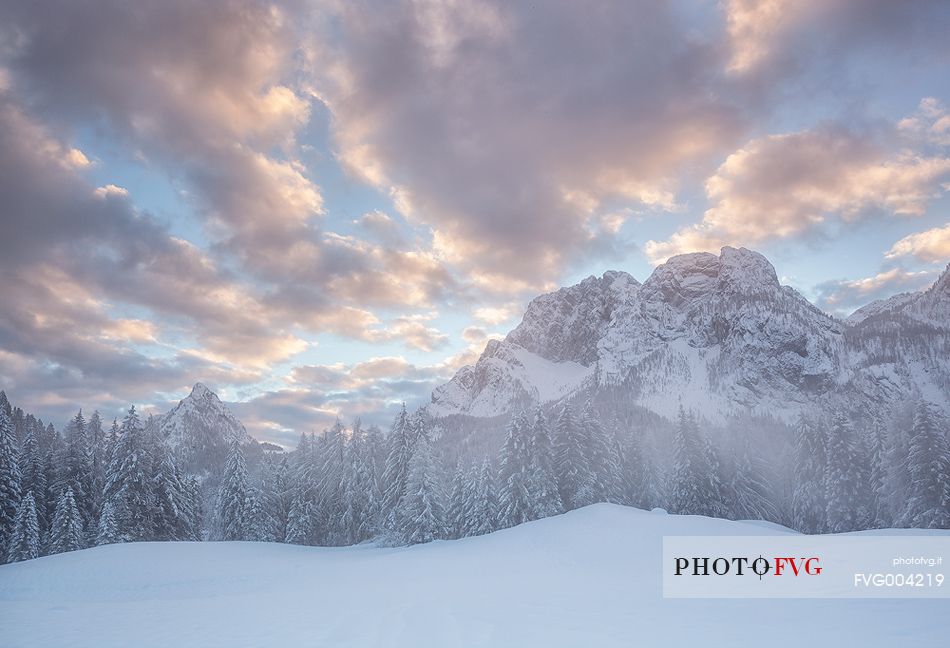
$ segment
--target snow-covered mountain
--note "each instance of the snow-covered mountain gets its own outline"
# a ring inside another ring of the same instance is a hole
[[[256,443],[248,434],[244,426],[208,387],[199,382],[195,384],[189,396],[183,399],[170,411],[157,420],[158,431],[183,463],[183,467],[190,472],[199,473],[222,466],[230,443],[235,440],[242,444]]]
[[[946,272],[930,289],[868,306],[847,321],[840,321],[816,308],[791,287],[781,285],[769,260],[754,251],[725,247],[719,255],[700,253],[677,256],[662,265],[642,284],[625,272],[611,272],[533,299],[521,323],[504,340],[490,342],[475,365],[462,368],[450,382],[434,390],[429,410],[435,416],[461,414],[484,418],[504,414],[529,401],[553,402],[574,395],[619,388],[632,401],[667,417],[682,403],[714,421],[733,413],[753,411],[791,420],[806,406],[844,407],[852,410],[880,407],[897,400],[922,396],[947,407],[950,389],[950,272]]]

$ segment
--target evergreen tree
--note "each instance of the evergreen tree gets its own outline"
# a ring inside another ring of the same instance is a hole
[[[386,444],[379,427],[375,425],[371,425],[367,430],[366,439],[366,449],[367,461],[371,469],[376,489],[380,494],[376,499],[376,506],[377,510],[381,508],[383,503],[382,499],[383,485],[383,473],[386,463],[388,450]]]
[[[405,491],[396,508],[396,535],[402,544],[415,544],[427,542],[444,537],[445,533],[444,498],[438,473],[427,432],[424,428],[416,431],[417,436],[409,468]]]
[[[622,472],[626,478],[627,500],[632,506],[647,510],[660,506],[661,498],[659,490],[659,476],[656,471],[656,466],[651,453],[651,448],[645,435],[636,431],[630,434],[627,446],[623,455],[623,467]]]
[[[269,462],[267,467],[263,485],[263,489],[266,506],[272,519],[272,529],[275,541],[280,542],[286,542],[287,528],[293,496],[293,492],[290,481],[290,470],[286,456],[278,460]]]
[[[215,523],[212,536],[214,540],[232,541],[245,539],[247,532],[247,501],[248,497],[247,470],[244,454],[237,440],[233,440],[231,444],[215,508]]]
[[[771,495],[770,489],[765,477],[761,462],[757,457],[753,457],[750,443],[747,438],[741,447],[737,460],[730,491],[733,499],[730,506],[731,518],[736,519],[767,520],[777,521],[779,515]]]
[[[247,520],[246,521],[247,528],[244,540],[263,542],[270,542],[274,541],[273,527],[271,519],[268,513],[263,506],[263,494],[258,488],[249,489],[245,507]]]
[[[875,419],[872,423],[869,442],[869,488],[871,500],[870,507],[870,528],[886,528],[891,526],[891,517],[887,502],[886,488],[887,474],[886,445],[886,431],[881,419]]]
[[[112,503],[118,524],[119,531],[123,541],[140,541],[152,539],[155,527],[154,495],[152,491],[150,445],[133,405],[122,422],[107,475],[103,501]]]
[[[477,498],[477,509],[478,513],[472,526],[472,532],[468,535],[482,535],[497,530],[499,526],[500,508],[495,480],[495,473],[489,461],[485,458],[479,474]]]
[[[38,442],[36,426],[32,425],[26,432],[19,457],[19,465],[21,472],[21,490],[33,493],[34,507],[37,516],[40,538],[44,537],[49,525],[49,519],[46,514],[45,494],[47,490],[46,472],[43,459]]]
[[[39,519],[41,526],[41,543],[45,547],[48,543],[50,529],[58,500],[55,490],[55,486],[57,479],[56,473],[55,452],[51,447],[45,453],[43,459],[43,470],[45,485],[45,489],[42,496],[36,498]]]
[[[354,425],[350,440],[346,447],[344,489],[344,504],[343,523],[345,540],[347,544],[359,543],[372,537],[375,533],[380,495],[373,470],[371,451],[365,435],[358,420]]]
[[[591,477],[590,487],[591,491],[590,498],[591,502],[618,502],[620,493],[619,460],[616,451],[616,447],[607,430],[601,425],[593,408],[592,403],[588,401],[580,417],[580,423],[587,446],[586,456],[589,462]]]
[[[466,516],[468,512],[467,508],[469,504],[466,500],[467,491],[466,484],[466,473],[459,464],[454,472],[448,508],[446,512],[446,539],[453,539],[464,537],[467,521]]]
[[[312,533],[312,519],[309,501],[306,496],[298,492],[293,498],[289,514],[285,541],[288,543],[305,545],[311,543]]]
[[[845,415],[839,412],[832,417],[830,434],[826,438],[827,458],[825,477],[825,487],[827,496],[826,511],[827,530],[832,533],[846,532],[858,529],[865,514],[861,510],[867,506],[866,491],[866,483],[862,483],[860,467],[861,458],[857,450],[855,434],[851,423]]]
[[[594,492],[593,488],[594,476],[591,470],[587,440],[581,427],[571,412],[569,406],[565,405],[559,415],[555,425],[555,461],[556,471],[559,478],[559,489],[564,509],[569,510],[590,504],[594,501]]]
[[[386,524],[391,530],[395,528],[395,519],[393,514],[398,503],[404,495],[409,472],[409,464],[413,455],[415,435],[404,405],[396,418],[387,439],[389,448],[382,482],[384,486],[383,501],[380,514],[386,517]]]
[[[529,491],[532,502],[531,518],[534,519],[552,516],[563,512],[563,504],[561,499],[555,467],[554,444],[547,422],[539,405],[536,411],[531,427],[528,454]]]
[[[736,499],[730,488],[731,484],[727,482],[723,475],[723,471],[718,452],[706,437],[700,437],[700,445],[702,449],[702,463],[704,474],[702,481],[703,505],[698,513],[706,516],[722,518],[730,518],[730,513],[728,503]]]
[[[339,545],[347,543],[346,534],[343,528],[344,502],[343,492],[345,477],[346,445],[347,441],[344,427],[338,418],[332,427],[325,431],[320,448],[321,463],[318,495],[319,506],[316,511],[318,515],[317,522],[317,539],[320,544]]]
[[[50,534],[49,553],[54,554],[82,549],[83,528],[81,515],[78,508],[71,488],[67,488],[58,501],[51,528]]]
[[[680,406],[677,425],[674,432],[674,453],[673,488],[670,508],[673,513],[705,515],[710,500],[713,495],[708,489],[709,467],[704,453],[705,449],[694,418]]]
[[[71,422],[65,441],[65,452],[62,464],[62,472],[57,489],[68,488],[72,489],[85,529],[95,517],[95,503],[96,495],[94,491],[92,460],[87,433],[87,427],[81,409]]]
[[[480,520],[483,514],[484,503],[480,498],[482,494],[480,472],[478,466],[472,465],[463,477],[463,487],[462,496],[463,502],[462,509],[456,520],[456,524],[461,519],[461,526],[458,530],[460,538],[478,535],[479,531]]]
[[[90,478],[92,519],[98,519],[101,508],[101,497],[105,482],[105,472],[108,460],[106,452],[106,440],[99,411],[95,411],[87,424],[87,435],[90,453],[91,476]]]
[[[826,467],[826,445],[823,430],[818,423],[803,415],[798,420],[795,450],[795,490],[793,494],[792,509],[793,523],[796,529],[804,533],[820,533],[825,529],[826,511],[825,477]]]
[[[500,503],[500,524],[505,527],[519,525],[534,518],[532,494],[529,490],[531,486],[531,479],[528,473],[529,459],[530,428],[525,413],[521,412],[513,418],[509,424],[507,437],[500,456],[500,471],[499,475],[500,489],[499,497]]]
[[[199,482],[195,476],[180,479],[184,485],[185,499],[184,515],[187,523],[187,536],[185,539],[192,541],[201,541],[203,537],[203,528],[202,524],[203,514],[203,508]]]
[[[21,475],[19,465],[19,454],[16,443],[13,426],[8,413],[9,407],[0,407],[0,556],[6,555],[9,539],[14,530],[17,508],[21,495]]]
[[[154,531],[152,537],[156,540],[190,540],[192,535],[188,517],[185,488],[180,473],[161,444],[157,443],[152,446],[152,455],[155,471],[151,488],[154,498]]]
[[[28,491],[21,500],[17,510],[13,532],[9,544],[6,556],[7,562],[16,562],[39,557],[41,548],[40,539],[40,533],[35,503],[32,491]]]
[[[313,516],[313,510],[316,504],[317,494],[318,461],[316,440],[313,434],[308,435],[302,434],[300,440],[292,458],[292,475],[291,509],[288,514],[288,525],[286,542],[297,544],[313,544],[315,533]],[[292,534],[290,527],[292,520],[294,524],[294,529]],[[297,501],[296,511],[293,505]]]
[[[96,545],[98,546],[117,543],[122,541],[122,537],[119,528],[115,512],[115,507],[112,501],[106,501],[102,508],[98,524],[96,540]]]
[[[947,437],[945,422],[930,402],[922,401],[916,405],[907,459],[909,478],[909,489],[906,495],[907,502],[901,520],[904,525],[919,528],[950,528],[950,442]]]

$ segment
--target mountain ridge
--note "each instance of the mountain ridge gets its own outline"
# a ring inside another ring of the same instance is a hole
[[[478,417],[501,416],[530,401],[553,402],[584,392],[620,386],[638,403],[669,418],[680,403],[716,420],[735,412],[762,411],[790,421],[809,404],[856,409],[864,399],[876,406],[920,395],[947,407],[950,364],[946,359],[950,345],[950,272],[945,271],[929,290],[866,305],[850,319],[840,320],[820,310],[792,287],[781,285],[773,266],[762,254],[743,248],[724,247],[719,254],[695,253],[677,256],[656,268],[643,284],[625,272],[613,270],[532,299],[521,322],[503,340],[490,342],[476,364],[462,368],[452,380],[434,390],[427,410],[436,417],[460,414]],[[896,349],[888,349],[889,339],[907,332]]]

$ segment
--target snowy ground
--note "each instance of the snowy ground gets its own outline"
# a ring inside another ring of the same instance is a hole
[[[252,543],[150,543],[108,546],[0,567],[0,645],[6,647],[164,647],[403,646],[412,648],[466,646],[563,647],[698,646],[948,646],[950,614],[946,600],[662,600],[660,560],[663,535],[762,535],[788,533],[773,525],[656,514],[610,505],[598,505],[482,537],[397,549],[362,547],[338,549]]]

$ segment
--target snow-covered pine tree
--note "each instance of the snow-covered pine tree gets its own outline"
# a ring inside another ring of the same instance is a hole
[[[121,424],[118,438],[106,477],[103,501],[112,503],[122,539],[127,542],[148,540],[152,539],[155,526],[154,496],[152,491],[150,446],[133,405]]]
[[[792,517],[795,528],[804,533],[822,533],[825,528],[827,498],[825,490],[826,454],[825,440],[822,428],[817,422],[803,414],[798,418],[795,448],[795,488],[792,498]]]
[[[555,424],[554,443],[556,472],[559,478],[559,489],[564,509],[568,511],[594,502],[593,491],[594,476],[591,470],[587,440],[580,425],[574,416],[568,404],[561,409]]]
[[[735,499],[730,488],[731,484],[724,479],[722,464],[717,450],[705,436],[700,436],[704,474],[702,489],[705,494],[703,499],[704,503],[699,513],[707,516],[721,518],[730,518],[730,513],[728,503]]]
[[[346,476],[345,460],[347,439],[344,427],[338,418],[333,425],[324,433],[321,448],[321,464],[318,497],[317,539],[319,544],[334,545],[347,544],[345,531],[342,524],[344,512],[343,489]]]
[[[294,544],[307,545],[312,543],[312,517],[309,500],[306,495],[298,491],[293,497],[289,513],[286,533],[285,538],[285,542]]]
[[[314,544],[314,528],[313,511],[317,497],[318,465],[317,444],[315,434],[301,434],[298,445],[291,458],[291,470],[292,474],[290,486],[291,510],[288,514],[288,537],[291,533],[289,528],[294,501],[299,499],[296,511],[297,517],[293,540],[289,539],[285,541],[297,544]],[[305,535],[299,535],[306,529]],[[306,520],[302,518],[305,514]]]
[[[740,447],[730,490],[732,500],[729,507],[730,517],[734,519],[743,519],[777,521],[779,517],[777,508],[773,500],[761,459],[753,454],[750,441],[746,438]]]
[[[115,512],[115,507],[112,501],[106,501],[102,508],[101,514],[98,522],[96,540],[95,544],[98,546],[122,542],[122,536],[119,530],[118,521]]]
[[[381,494],[383,490],[383,471],[385,467],[388,451],[386,445],[385,440],[379,427],[375,425],[371,425],[367,430],[366,439],[366,446],[367,460],[374,478],[376,490]],[[376,500],[376,509],[382,507],[382,496],[380,495]]]
[[[21,497],[21,475],[19,465],[19,454],[12,424],[6,407],[0,407],[0,556],[6,555],[7,544],[14,529],[18,503]]]
[[[87,433],[87,425],[81,409],[68,425],[68,431],[65,441],[65,450],[62,462],[62,471],[57,484],[57,490],[68,488],[72,489],[76,503],[82,517],[84,529],[90,528],[95,522],[96,496],[93,479],[92,460]]]
[[[638,430],[634,430],[630,433],[623,457],[622,472],[626,479],[626,484],[628,489],[627,500],[631,505],[642,509],[649,510],[660,505],[661,500],[659,485],[659,477],[653,457],[652,449],[645,434]]]
[[[906,495],[907,503],[900,520],[903,525],[918,528],[950,528],[950,442],[947,437],[946,422],[932,403],[922,401],[916,404],[907,458],[909,489]]]
[[[28,491],[21,500],[17,509],[13,531],[9,542],[6,557],[7,562],[16,562],[39,557],[41,549],[40,532],[35,502],[32,491]]]
[[[106,450],[104,454],[105,463],[107,468],[111,460],[114,449],[118,442],[121,431],[117,418],[114,418],[108,434],[106,438]]]
[[[463,507],[461,513],[462,525],[460,531],[460,537],[466,537],[478,535],[479,531],[480,519],[483,514],[484,503],[480,500],[481,494],[480,471],[478,466],[472,465],[465,473],[463,480]]]
[[[101,499],[105,481],[105,470],[108,460],[106,452],[106,440],[99,411],[94,411],[87,425],[87,436],[90,454],[91,475],[90,479],[92,498],[92,519],[97,520],[100,514],[102,504]]]
[[[345,462],[343,496],[343,518],[344,544],[360,543],[372,537],[375,531],[379,495],[372,469],[366,437],[358,420],[354,425],[352,433],[345,450]]]
[[[246,514],[246,527],[245,540],[261,542],[274,542],[273,525],[272,520],[264,505],[262,492],[256,488],[249,488],[245,506]]]
[[[49,538],[49,532],[52,522],[58,497],[55,492],[56,472],[55,451],[51,446],[43,455],[43,470],[46,486],[43,495],[36,498],[38,514],[41,524],[41,542],[45,550]],[[38,510],[41,505],[45,509],[42,511]]]
[[[83,522],[71,488],[67,487],[58,501],[50,532],[49,553],[54,554],[78,550],[83,547]]]
[[[248,531],[247,508],[248,491],[246,462],[242,448],[237,440],[232,440],[216,502],[212,539],[225,541],[244,540]]]
[[[468,475],[459,462],[454,471],[446,516],[446,539],[456,539],[464,536],[467,520],[466,516],[468,512],[467,508],[469,504],[466,499],[467,491],[466,479]]]
[[[154,518],[155,522],[153,538],[157,540],[191,540],[188,518],[186,512],[186,496],[180,473],[161,443],[155,443],[152,447],[154,474],[151,487],[155,500]]]
[[[32,492],[34,501],[34,506],[37,516],[40,538],[44,537],[48,529],[49,521],[46,515],[46,507],[44,498],[47,488],[46,474],[36,432],[35,426],[31,426],[26,432],[19,457],[19,465],[21,473],[21,489],[25,492]]]
[[[530,431],[528,459],[529,492],[532,504],[531,517],[537,519],[556,515],[564,511],[555,470],[554,444],[549,427],[539,403],[535,412]]]
[[[179,474],[180,478],[184,486],[185,498],[184,516],[187,522],[187,535],[186,540],[195,541],[201,541],[203,538],[203,506],[199,481],[195,476],[184,477]]]
[[[619,500],[620,487],[619,458],[616,452],[616,448],[607,430],[601,424],[591,402],[589,400],[582,411],[579,423],[587,443],[587,453],[592,478],[591,483],[591,502],[615,502]]]
[[[445,511],[441,477],[432,452],[431,442],[423,421],[420,416],[417,420],[416,438],[407,478],[405,491],[396,508],[396,537],[400,543],[409,545],[428,542],[445,536]]]
[[[272,518],[274,539],[278,542],[285,542],[288,522],[293,496],[293,492],[290,480],[290,468],[286,457],[282,456],[277,461],[268,461],[263,484],[263,488],[266,506]]]
[[[494,470],[487,457],[483,462],[478,478],[477,509],[478,513],[470,535],[480,535],[497,530],[501,526],[499,521],[500,513],[500,506],[498,497]]]
[[[831,428],[826,438],[827,458],[825,477],[825,487],[827,495],[826,513],[827,531],[833,533],[845,532],[859,529],[862,518],[862,509],[867,507],[867,483],[862,483],[860,465],[862,458],[858,452],[854,430],[850,420],[842,413],[838,412],[832,417]]]
[[[395,519],[393,514],[398,503],[404,494],[409,470],[409,463],[413,455],[416,434],[413,429],[404,404],[401,410],[397,415],[387,439],[388,443],[388,453],[382,479],[383,501],[380,514],[384,517],[387,528],[395,530]]]
[[[870,463],[869,486],[871,499],[870,510],[870,528],[887,528],[892,526],[893,520],[889,506],[886,492],[887,472],[886,445],[886,428],[881,418],[875,418],[871,426],[869,444],[869,459]]]
[[[674,463],[672,479],[672,488],[670,508],[672,512],[682,514],[704,514],[711,498],[716,496],[708,491],[708,480],[709,471],[704,454],[704,446],[695,419],[680,406],[678,416],[678,422],[673,435]]]
[[[531,432],[526,413],[520,412],[509,422],[507,437],[499,458],[499,500],[500,504],[499,521],[502,527],[516,526],[533,519],[534,502],[530,491],[531,481],[528,471],[529,467],[529,448]]]

